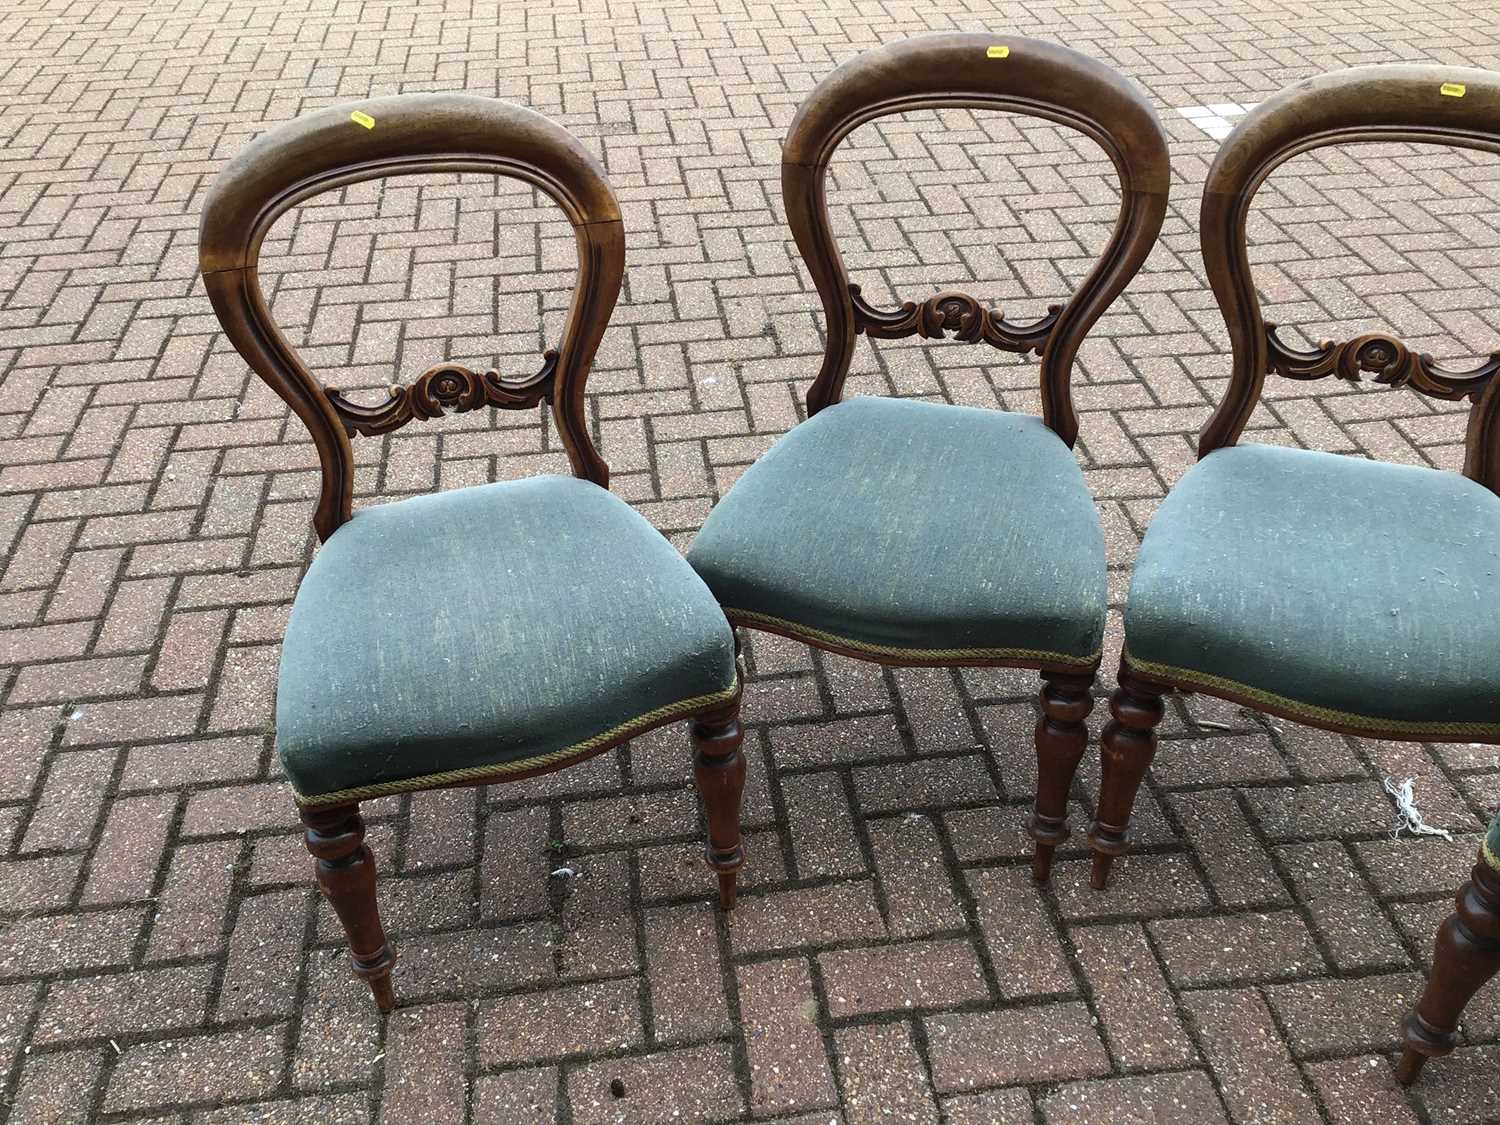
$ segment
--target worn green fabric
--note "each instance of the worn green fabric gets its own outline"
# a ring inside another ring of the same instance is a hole
[[[1100,651],[1106,607],[1106,562],[1100,523],[1082,473],[1070,449],[1036,417],[915,401],[862,397],[827,408],[793,429],[745,473],[710,515],[688,557],[732,618],[757,614],[895,656],[916,650],[953,653],[1000,650],[1089,665]]]
[[[593,484],[568,477],[542,477],[450,491],[369,508],[341,527],[319,551],[296,596],[283,648],[277,703],[277,739],[287,775],[303,800],[356,787],[402,783],[454,770],[516,762],[570,748],[660,708],[732,688],[736,677],[732,632],[712,596],[672,545],[619,498]]]
[[[1280,447],[1245,445],[1214,451],[1185,475],[1162,503],[1141,546],[1129,592],[1125,620],[1126,652],[1149,674],[1153,664],[1236,685],[1331,714],[1307,716],[1345,725],[1409,724],[1448,735],[1500,733],[1500,497],[1458,474]]]

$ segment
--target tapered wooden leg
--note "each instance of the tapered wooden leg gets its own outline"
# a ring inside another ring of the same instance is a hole
[[[1458,892],[1456,910],[1443,922],[1436,937],[1433,969],[1418,1007],[1407,1016],[1404,1028],[1404,1048],[1397,1067],[1398,1081],[1409,1086],[1416,1079],[1427,1058],[1446,1055],[1454,1048],[1459,1018],[1470,998],[1500,970],[1500,876],[1481,856],[1469,880]]]
[[[743,733],[739,720],[740,703],[737,696],[732,703],[716,712],[696,717],[689,724],[695,748],[695,778],[708,820],[708,838],[704,852],[708,865],[718,876],[720,906],[726,910],[734,908],[737,894],[737,875],[745,860],[740,835],[740,813],[746,766],[741,750]]]
[[[364,842],[365,827],[356,802],[301,810],[306,846],[316,859],[315,868],[319,884],[339,918],[347,936],[354,974],[368,983],[379,1010],[389,1012],[396,1006],[390,976],[396,958],[386,939],[378,911],[375,889],[375,866],[372,853]]]
[[[1124,660],[1119,671],[1119,686],[1109,702],[1112,718],[1105,726],[1101,739],[1102,772],[1099,797],[1088,841],[1095,854],[1091,882],[1095,889],[1105,890],[1114,858],[1124,852],[1129,821],[1138,789],[1157,748],[1156,728],[1163,716],[1162,694],[1167,688],[1139,678]]]
[[[1091,691],[1094,680],[1093,674],[1044,672],[1040,698],[1041,714],[1035,732],[1038,772],[1037,793],[1028,830],[1035,842],[1033,874],[1037,882],[1046,882],[1049,878],[1055,849],[1068,838],[1067,813],[1068,796],[1076,771],[1087,746],[1088,734],[1084,721],[1094,706]]]

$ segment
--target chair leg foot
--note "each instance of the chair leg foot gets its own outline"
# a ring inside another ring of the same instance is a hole
[[[746,765],[741,749],[744,734],[739,722],[740,703],[738,697],[719,711],[695,717],[689,725],[695,748],[695,779],[706,813],[708,828],[705,856],[708,866],[718,875],[720,907],[726,911],[734,908],[737,897],[737,876],[745,861],[740,832],[740,815]]]
[[[354,974],[368,984],[379,1011],[388,1012],[396,1006],[391,976],[395,955],[385,937],[377,906],[374,857],[365,842],[365,827],[356,802],[301,810],[306,846],[315,859],[315,871],[321,889],[333,907],[345,930]]]
[[[1041,884],[1049,881],[1054,850],[1068,838],[1067,811],[1068,796],[1079,764],[1087,748],[1088,734],[1084,721],[1094,706],[1091,691],[1094,680],[1093,674],[1044,672],[1040,698],[1041,714],[1035,732],[1038,773],[1037,793],[1028,830],[1035,843],[1032,868],[1034,879]]]
[[[1427,1058],[1449,1054],[1456,1044],[1458,1020],[1471,997],[1500,970],[1500,873],[1490,867],[1482,852],[1469,880],[1458,892],[1455,911],[1442,924],[1435,939],[1433,968],[1417,1008],[1407,1016],[1404,1025],[1404,1047],[1397,1069],[1397,1079],[1407,1086],[1416,1079]]]
[[[1114,858],[1125,852],[1128,827],[1137,792],[1157,748],[1156,728],[1163,716],[1162,696],[1166,687],[1141,679],[1122,659],[1118,687],[1110,701],[1111,719],[1105,726],[1101,739],[1101,784],[1094,822],[1087,839],[1095,854],[1091,883],[1096,890],[1106,889]]]
[[[1419,1076],[1427,1057],[1407,1046],[1402,1052],[1396,1068],[1397,1081],[1403,1086],[1411,1086]]]
[[[1109,877],[1115,857],[1115,855],[1095,851],[1093,858],[1090,880],[1092,888],[1101,891],[1107,889]]]

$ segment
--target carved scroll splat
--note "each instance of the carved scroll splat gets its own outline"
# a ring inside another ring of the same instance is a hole
[[[391,385],[387,401],[375,406],[363,406],[350,401],[337,388],[325,388],[325,393],[350,436],[358,434],[373,436],[394,431],[414,420],[426,420],[450,413],[463,413],[488,406],[510,409],[528,409],[551,399],[558,357],[557,350],[547,350],[540,370],[532,376],[510,379],[493,370],[480,373],[458,364],[444,363],[428,369],[409,386]]]
[[[862,296],[860,286],[850,282],[849,290],[854,310],[855,330],[872,338],[891,339],[916,335],[928,339],[941,339],[951,333],[954,339],[965,343],[984,342],[999,349],[1024,354],[1031,351],[1040,356],[1062,312],[1063,305],[1051,305],[1043,317],[1029,324],[1016,324],[1006,320],[1002,313],[988,310],[967,294],[949,291],[936,294],[921,303],[905,302],[897,310],[882,310],[870,305]]]
[[[1268,372],[1299,380],[1313,380],[1330,375],[1352,382],[1360,381],[1363,373],[1374,373],[1374,382],[1397,387],[1406,386],[1428,396],[1451,400],[1469,399],[1475,402],[1500,368],[1500,352],[1492,353],[1486,361],[1471,369],[1457,370],[1441,366],[1428,354],[1413,353],[1401,340],[1379,333],[1365,334],[1344,342],[1321,341],[1315,349],[1306,351],[1290,348],[1278,337],[1276,324],[1266,321]]]

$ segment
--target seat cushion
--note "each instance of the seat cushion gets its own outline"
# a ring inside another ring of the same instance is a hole
[[[594,484],[566,477],[541,477],[440,493],[361,510],[322,546],[297,593],[285,639],[278,686],[277,737],[286,772],[302,803],[324,803],[452,783],[484,774],[529,769],[577,754],[732,695],[737,681],[732,632],[709,591],[670,543],[620,499]]]
[[[1500,497],[1454,473],[1271,446],[1245,445],[1214,451],[1186,474],[1161,505],[1142,544],[1131,584],[1125,623],[1127,653],[1139,670],[1183,685],[1230,693],[1308,721],[1366,731],[1443,737],[1500,736]]]
[[[1080,469],[1070,449],[1036,417],[915,401],[862,397],[827,408],[793,429],[745,473],[713,511],[689,551],[689,558],[734,621],[767,627],[816,643],[891,660],[956,663],[1000,660],[1092,668],[1098,661],[1106,608],[1106,564],[1101,526]]]

